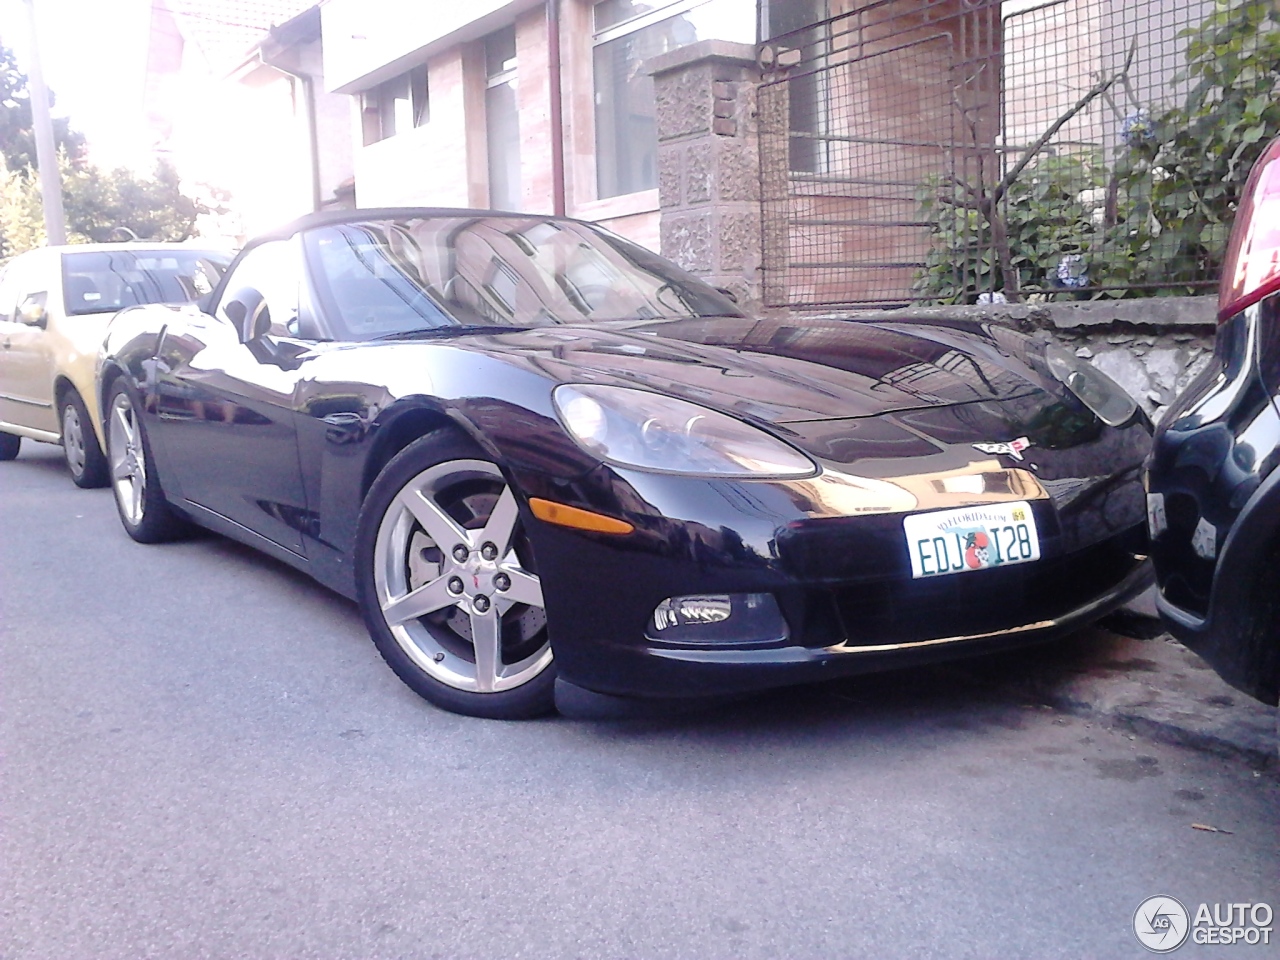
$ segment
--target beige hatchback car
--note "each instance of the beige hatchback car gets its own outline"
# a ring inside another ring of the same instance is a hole
[[[94,383],[96,359],[111,317],[121,309],[142,303],[191,302],[212,291],[232,258],[229,254],[176,243],[127,243],[74,245],[36,249],[12,259],[0,274],[0,461],[16,458],[23,438],[62,445],[73,482],[82,487],[104,486],[109,479]]]

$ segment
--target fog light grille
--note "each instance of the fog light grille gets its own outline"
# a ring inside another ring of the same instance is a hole
[[[647,633],[650,639],[679,644],[754,645],[785,640],[788,635],[787,625],[772,594],[764,593],[723,595],[696,595],[666,598],[654,608]]]

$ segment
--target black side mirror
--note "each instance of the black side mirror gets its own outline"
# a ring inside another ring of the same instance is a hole
[[[726,287],[715,287],[716,292],[735,304],[739,303],[737,295],[730,289]]]
[[[248,344],[262,339],[270,329],[271,321],[268,307],[262,294],[254,288],[248,287],[237,290],[225,304],[224,311],[227,316],[236,326],[240,342]]]

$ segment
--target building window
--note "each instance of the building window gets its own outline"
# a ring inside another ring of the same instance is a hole
[[[803,65],[788,82],[789,132],[789,169],[794,172],[821,173],[826,170],[829,98],[827,92],[829,70],[821,69],[830,50],[829,34],[831,28],[825,22],[829,15],[828,0],[794,0],[779,2],[774,1],[766,7],[764,33],[766,39],[783,38],[776,46],[800,51]]]
[[[597,196],[601,199],[655,188],[657,184],[657,147],[653,82],[644,64],[653,57],[707,38],[755,43],[756,7],[754,0],[676,0],[654,6],[641,0],[604,0],[594,6],[594,65],[597,166]]]
[[[492,209],[519,211],[522,205],[521,149],[517,92],[517,66],[515,29],[511,27],[491,34],[484,40],[486,69],[485,107],[489,178],[489,204]]]
[[[363,143],[368,145],[425,124],[429,121],[429,104],[427,66],[423,64],[378,85],[362,94]]]

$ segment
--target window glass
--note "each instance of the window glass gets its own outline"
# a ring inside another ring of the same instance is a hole
[[[426,125],[430,120],[429,101],[429,92],[427,66],[423,64],[411,70],[408,75],[409,79],[412,105],[412,125],[417,127]]]
[[[790,170],[798,172],[821,173],[825,168],[825,134],[827,130],[827,71],[814,68],[829,51],[829,26],[819,26],[828,16],[827,0],[790,0],[769,4],[767,14],[767,37],[785,37],[779,46],[800,51],[806,65],[788,80],[789,140]]]
[[[176,246],[168,249],[75,252],[62,254],[63,301],[66,314],[71,316],[113,312],[136,304],[192,302],[211,292],[218,283],[230,260],[229,256],[215,252],[187,249]]]
[[[598,197],[604,198],[651,189],[657,186],[657,146],[653,82],[644,64],[653,57],[705,39],[720,39],[754,44],[756,27],[755,4],[749,0],[714,0],[676,3],[655,7],[635,0],[606,0],[595,7],[594,73]],[[660,15],[669,8],[671,16]]]
[[[715,290],[649,251],[583,223],[535,217],[436,218],[401,221],[370,221],[319,228],[305,234],[307,254],[330,328],[341,339],[366,339],[455,326],[500,326],[523,327],[617,319],[655,319],[667,317],[742,316],[739,310]]]
[[[238,324],[225,314],[225,304],[248,287],[263,295],[270,317],[270,334],[279,337],[305,336],[309,334],[300,329],[299,314],[301,280],[296,243],[287,240],[267,242],[249,251],[230,277],[217,314],[233,326]]]
[[[38,281],[38,258],[31,256],[14,258],[0,273],[0,321],[13,321],[18,306],[31,292],[40,292],[35,288]]]
[[[489,35],[485,40],[486,72],[485,110],[489,176],[489,206],[501,210],[518,210],[522,208],[521,151],[517,81],[516,38],[514,28],[508,28]]]
[[[427,67],[423,64],[385,82],[362,94],[362,113],[363,141],[366,146],[425,124],[429,121],[429,97]]]
[[[516,34],[513,26],[489,34],[485,39],[486,75],[492,78],[516,68]]]
[[[441,292],[425,282],[412,236],[393,225],[369,223],[324,228],[308,233],[307,248],[320,297],[326,302],[328,318],[339,339],[364,339],[403,331],[441,326],[451,322],[437,302]]]

